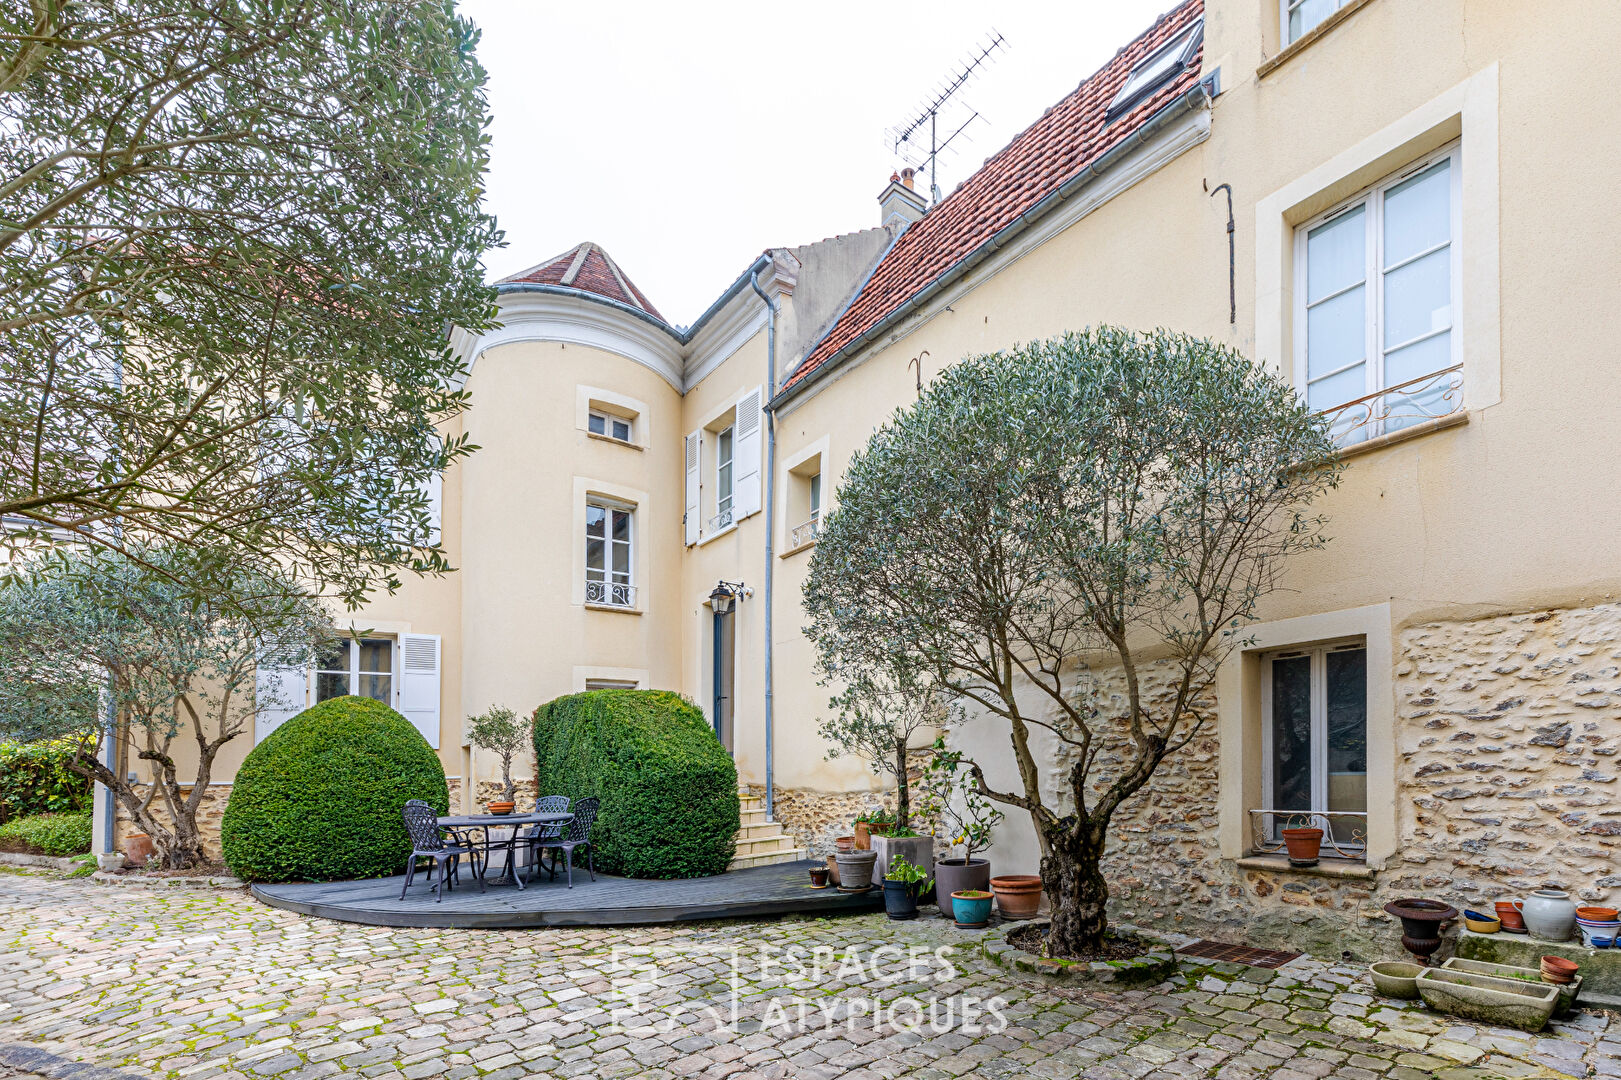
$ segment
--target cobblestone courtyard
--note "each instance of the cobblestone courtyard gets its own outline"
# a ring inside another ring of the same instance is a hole
[[[1057,986],[995,967],[940,919],[893,925],[879,916],[611,930],[507,932],[381,929],[323,921],[265,908],[238,891],[115,889],[43,876],[0,873],[0,1077],[95,1077],[77,1061],[138,1076],[307,1080],[337,1074],[392,1078],[645,1077],[1037,1077],[1396,1078],[1401,1079],[1621,1075],[1621,1030],[1612,1038],[1606,1013],[1582,1013],[1540,1035],[1465,1026],[1373,997],[1358,968],[1299,959],[1277,971],[1187,962],[1178,978],[1152,988],[1113,991]]]

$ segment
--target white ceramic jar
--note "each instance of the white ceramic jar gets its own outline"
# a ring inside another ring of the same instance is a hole
[[[1519,905],[1529,934],[1534,937],[1557,942],[1567,941],[1576,927],[1576,907],[1566,891],[1554,889],[1542,889],[1532,893]]]

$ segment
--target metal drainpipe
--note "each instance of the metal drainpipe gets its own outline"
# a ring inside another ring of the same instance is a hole
[[[764,586],[764,697],[766,800],[768,819],[774,819],[773,610],[774,556],[775,465],[776,451],[774,416],[769,404],[776,394],[775,330],[776,306],[758,283],[758,270],[750,273],[750,285],[766,305],[768,316],[768,376],[765,412],[767,428],[767,474],[765,499],[766,527]]]

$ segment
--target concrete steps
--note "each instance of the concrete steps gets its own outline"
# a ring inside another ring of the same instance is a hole
[[[797,861],[805,857],[804,849],[795,846],[794,838],[785,833],[780,824],[770,819],[762,798],[740,791],[740,825],[735,856],[728,868],[732,870]]]

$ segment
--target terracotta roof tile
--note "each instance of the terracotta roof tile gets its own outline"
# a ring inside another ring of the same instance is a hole
[[[519,273],[503,279],[497,284],[543,284],[575,289],[582,292],[604,297],[646,312],[663,322],[663,317],[640,290],[629,280],[600,246],[586,241],[553,258]]]
[[[1135,132],[1152,114],[1198,83],[1200,64],[1197,54],[1186,69],[1112,122],[1105,123],[1108,107],[1134,65],[1203,15],[1203,0],[1187,0],[1159,20],[989,160],[979,170],[900,236],[838,321],[785,383],[785,389],[797,384],[1033,206]]]

